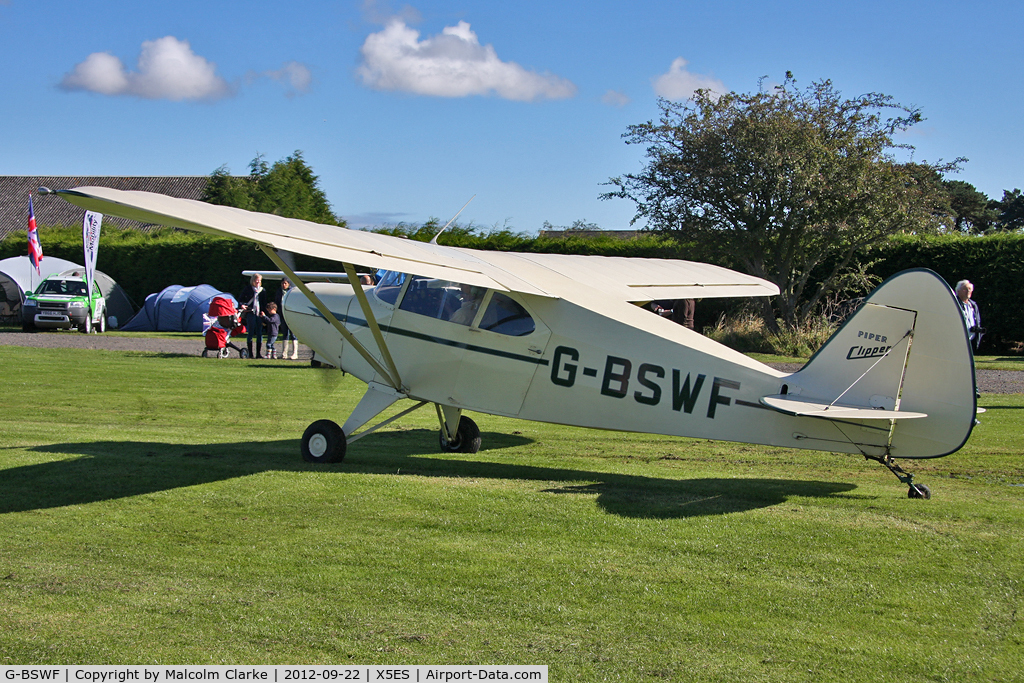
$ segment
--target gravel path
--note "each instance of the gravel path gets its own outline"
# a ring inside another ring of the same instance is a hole
[[[0,332],[0,345],[45,348],[74,348],[137,351],[194,355],[201,355],[204,345],[198,333],[195,338],[158,338],[94,334],[86,335],[70,331],[30,333],[12,332]],[[1009,370],[977,370],[978,389],[983,393],[1009,394],[1024,393],[1024,372]],[[299,361],[308,361],[313,354],[308,347],[300,346]],[[800,367],[792,364],[772,364],[779,369],[792,372]],[[283,349],[283,342],[278,341],[278,347]]]
[[[27,332],[0,332],[0,345],[42,348],[72,348],[123,351],[137,351],[200,356],[205,346],[202,336],[198,332],[193,338],[163,338],[101,334],[83,334],[73,331]],[[309,361],[313,352],[307,347],[300,345],[299,361]],[[244,349],[245,341],[244,336],[240,343],[237,339],[233,342]],[[277,347],[279,351],[283,351],[283,341],[278,340]],[[232,350],[231,356],[237,359],[237,354]]]

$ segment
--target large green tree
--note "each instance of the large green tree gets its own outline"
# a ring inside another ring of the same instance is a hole
[[[954,227],[958,232],[983,233],[991,229],[996,222],[999,212],[990,206],[991,200],[983,193],[977,190],[972,184],[958,180],[951,180],[942,182],[949,196],[950,207],[954,216]]]
[[[991,208],[998,213],[997,223],[1000,230],[1016,231],[1024,228],[1024,196],[1020,189],[1016,188],[1012,191],[1004,189],[1002,200],[990,204]]]
[[[647,159],[642,172],[609,179],[615,189],[602,197],[631,199],[637,208],[633,221],[646,220],[649,229],[670,234],[694,247],[697,255],[728,263],[779,285],[782,295],[763,301],[763,315],[769,327],[795,326],[813,312],[824,297],[855,273],[855,255],[895,233],[928,231],[952,225],[948,202],[936,177],[955,168],[961,159],[949,164],[900,164],[893,151],[910,146],[895,143],[894,135],[923,120],[919,111],[894,102],[890,96],[872,93],[845,100],[828,79],[800,89],[789,72],[781,85],[751,93],[717,94],[701,89],[687,103],[660,99],[661,119],[631,126],[623,136],[629,144],[647,145]]]
[[[327,224],[345,227],[346,222],[332,212],[325,193],[319,187],[318,178],[302,157],[301,150],[269,166],[260,154],[249,165],[249,176],[232,176],[225,165],[211,173],[203,198],[207,202]]]

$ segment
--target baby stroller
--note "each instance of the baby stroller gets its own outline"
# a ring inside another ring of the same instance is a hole
[[[205,348],[201,354],[205,359],[212,351],[218,358],[228,358],[231,349],[237,350],[240,358],[248,358],[248,352],[230,342],[227,338],[246,334],[246,327],[240,323],[240,315],[231,299],[225,297],[217,296],[211,300],[208,313],[204,315]]]

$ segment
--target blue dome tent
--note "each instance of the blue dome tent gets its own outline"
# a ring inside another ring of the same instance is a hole
[[[124,331],[172,331],[203,332],[203,315],[207,313],[210,301],[217,296],[227,297],[237,305],[237,300],[230,294],[221,292],[211,285],[202,284],[194,286],[171,285],[159,292],[148,295],[143,306],[133,318],[120,328]]]

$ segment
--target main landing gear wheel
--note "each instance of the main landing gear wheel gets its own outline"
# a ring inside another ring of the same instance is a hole
[[[913,499],[931,499],[931,492],[929,486],[922,484],[912,484],[908,490],[908,498]]]
[[[473,420],[465,416],[461,416],[457,430],[455,439],[449,441],[445,430],[441,429],[439,441],[441,449],[446,452],[475,453],[479,451],[481,444],[481,438],[479,428]]]
[[[329,463],[340,462],[344,459],[346,451],[346,438],[342,429],[334,422],[330,420],[318,420],[310,425],[305,431],[302,438],[301,447],[302,456],[305,461],[313,463]]]

